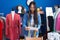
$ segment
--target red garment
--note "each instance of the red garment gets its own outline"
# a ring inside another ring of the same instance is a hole
[[[2,35],[3,27],[4,23],[3,25],[3,21],[4,20],[0,19],[0,40],[2,40],[2,36],[4,35]]]
[[[8,14],[6,17],[6,37],[10,39],[11,40],[18,40],[21,32],[21,27],[20,22],[21,24],[20,19],[21,21],[20,17],[21,16],[15,13],[14,16],[14,20],[12,20],[12,14]]]
[[[59,13],[56,20],[56,31],[60,31],[60,11]]]

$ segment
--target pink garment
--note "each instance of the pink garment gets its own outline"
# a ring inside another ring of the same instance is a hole
[[[60,31],[60,11],[56,19],[56,31]]]

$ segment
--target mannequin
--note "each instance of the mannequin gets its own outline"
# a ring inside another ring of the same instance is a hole
[[[24,6],[19,5],[18,8],[18,13],[19,15],[22,14],[26,13],[26,8],[22,7]]]
[[[20,23],[21,25],[20,20],[20,15],[16,14],[14,9],[12,9],[11,13],[6,16],[6,37],[10,40],[19,40],[19,38],[21,31],[21,27]]]
[[[18,13],[22,13],[22,6],[18,6]]]
[[[55,20],[56,18],[59,6],[56,5],[54,8],[55,8],[54,17]]]
[[[12,20],[14,20],[15,11],[13,9],[11,12],[12,16]]]

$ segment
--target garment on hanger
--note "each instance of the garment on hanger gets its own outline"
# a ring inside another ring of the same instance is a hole
[[[3,28],[3,20],[0,19],[0,40],[4,39],[3,38],[2,30]]]
[[[52,32],[54,28],[53,29],[54,25],[54,21],[53,16],[48,16],[48,24],[51,32]]]
[[[3,25],[2,30],[3,40],[5,40],[6,39],[5,32],[6,25],[5,24],[6,18],[2,16],[0,18],[2,21]]]
[[[41,16],[41,21],[42,19],[41,23],[42,25],[40,26],[44,26],[44,14],[40,14]]]
[[[56,20],[56,31],[60,31],[60,12],[59,12],[57,17]]]
[[[2,21],[3,26],[2,29],[2,37],[3,39],[1,40],[6,40],[5,31],[6,25],[5,24],[6,18],[2,16],[0,16],[0,18]]]
[[[6,31],[4,30],[5,28],[5,24],[6,18],[4,17],[0,17],[0,20],[1,18],[3,25],[4,23],[3,27],[3,31]]]
[[[58,15],[60,11],[60,8],[58,8],[58,9],[54,14],[54,31],[56,31],[56,20]]]
[[[19,15],[15,13],[14,15],[14,19],[12,21],[12,14],[11,13],[7,15],[6,18],[6,37],[10,39],[11,40],[19,40],[19,38],[21,31],[20,19],[20,15]]]
[[[46,31],[45,23],[46,25],[45,21],[44,17],[45,19],[44,14],[40,14],[41,16],[41,26],[40,30],[41,30],[39,35],[45,35]]]

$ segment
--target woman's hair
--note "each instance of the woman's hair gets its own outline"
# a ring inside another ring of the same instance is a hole
[[[36,5],[35,2],[31,2],[29,5],[29,20],[32,12],[30,9],[31,5],[33,4],[35,8],[34,13],[34,23],[37,24],[38,24],[38,20],[37,15]]]

